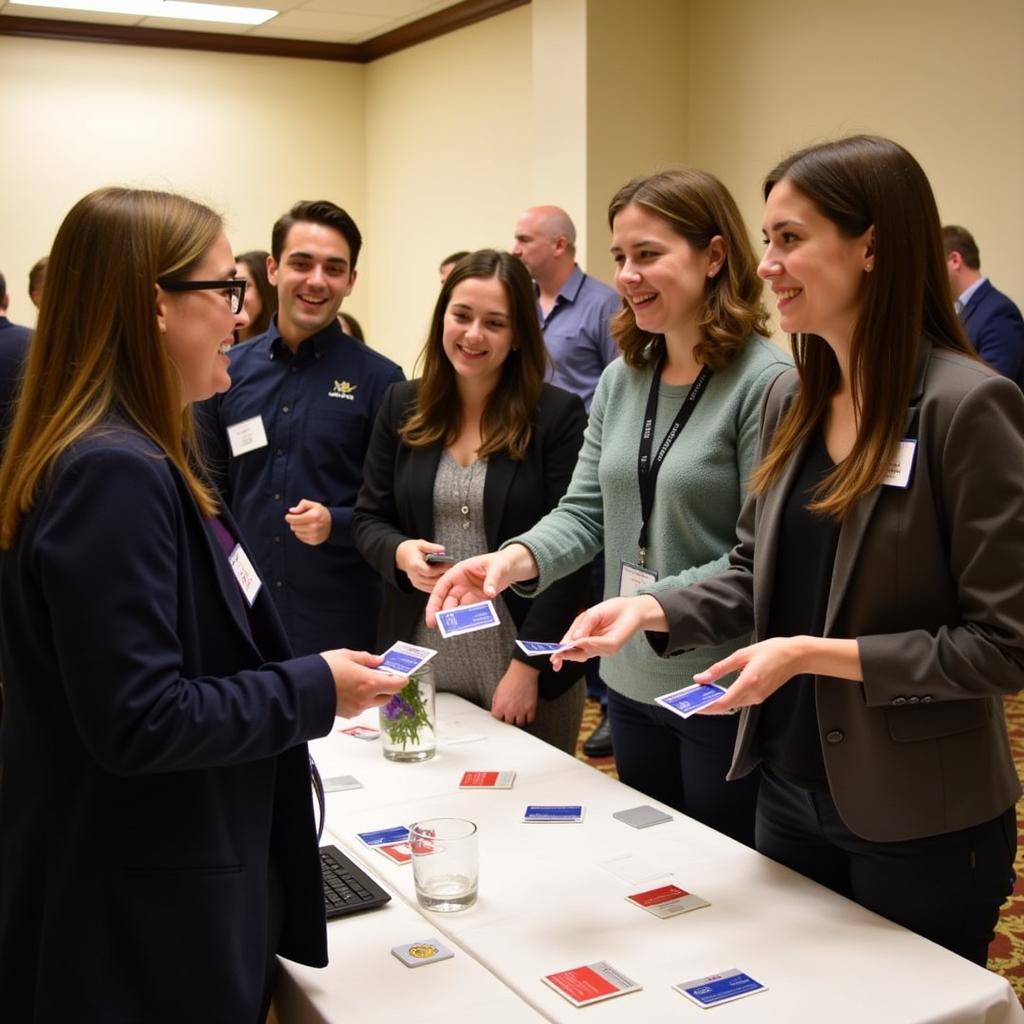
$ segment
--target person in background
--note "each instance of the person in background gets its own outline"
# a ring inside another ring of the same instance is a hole
[[[349,313],[338,313],[338,319],[343,331],[348,335],[365,344],[365,339],[362,327],[357,319]]]
[[[267,262],[270,254],[261,250],[253,250],[235,256],[237,278],[247,280],[245,303],[249,323],[237,333],[237,342],[248,341],[266,332],[273,316],[277,312],[278,300],[276,288],[271,285],[268,277]]]
[[[364,482],[353,518],[355,544],[386,581],[378,641],[379,650],[400,639],[439,650],[433,662],[439,690],[458,694],[491,711],[494,717],[524,728],[573,755],[585,701],[581,667],[562,678],[515,646],[516,639],[541,640],[562,634],[589,596],[585,571],[570,575],[534,601],[514,595],[496,601],[501,626],[441,641],[422,622],[428,595],[446,565],[431,559],[446,555],[449,562],[483,552],[530,526],[557,504],[568,483],[581,444],[586,417],[580,398],[543,382],[546,356],[535,314],[529,277],[520,262],[508,254],[486,249],[462,258],[442,287],[421,358],[422,379],[393,386],[385,397],[364,464]]]
[[[1024,321],[1018,308],[1009,297],[997,290],[980,270],[980,254],[973,236],[963,227],[949,225],[942,228],[947,271],[957,313],[968,337],[978,354],[992,367],[1024,388]]]
[[[706,684],[740,672],[725,696],[707,708],[712,719],[741,708],[731,779],[763,769],[756,822],[759,851],[982,966],[1001,904],[1011,890],[1017,836],[1014,805],[1021,792],[1007,737],[1002,698],[1021,689],[1024,669],[1024,394],[975,356],[953,312],[936,202],[922,168],[904,148],[882,137],[857,136],[800,151],[784,160],[764,180],[766,251],[759,269],[777,297],[781,326],[792,335],[797,369],[778,379],[766,398],[758,467],[727,570],[701,584],[606,603],[586,612],[570,631],[582,656],[613,651],[643,628],[651,648],[667,658],[752,628],[754,643],[709,664],[694,679]]]
[[[257,567],[265,577],[296,653],[310,653],[337,645],[367,650],[374,642],[381,597],[381,579],[354,548],[350,525],[373,423],[388,385],[405,378],[400,366],[344,333],[337,321],[338,310],[355,285],[362,236],[349,214],[331,201],[298,202],[273,225],[269,279],[278,290],[279,308],[265,334],[231,351],[232,389],[202,405],[199,411],[204,449],[221,492],[254,550]]]
[[[428,624],[443,603],[475,595],[490,598],[512,584],[514,593],[531,597],[605,548],[605,595],[668,590],[705,580],[725,568],[754,460],[763,393],[791,360],[763,336],[767,319],[748,235],[734,200],[718,178],[697,169],[680,169],[634,179],[618,190],[608,207],[616,283],[625,305],[611,325],[623,355],[608,366],[598,384],[579,461],[564,499],[533,528],[507,540],[499,552],[461,562],[440,579],[427,606]],[[704,648],[669,662],[658,658],[640,638],[601,660],[601,675],[608,682],[609,712],[618,773],[621,781],[748,845],[753,844],[757,772],[737,782],[725,782],[737,729],[735,717],[683,719],[655,703],[656,696],[681,688],[695,670],[745,645],[751,628],[740,625]]]
[[[204,478],[192,439],[190,405],[229,386],[227,350],[234,330],[245,326],[244,289],[218,215],[185,197],[108,187],[79,200],[57,232],[21,397],[0,473],[0,644],[6,701],[0,739],[0,1005],[10,1021],[265,1021],[278,954],[318,967],[327,963],[326,929],[306,741],[330,732],[335,718],[385,703],[404,681],[373,670],[379,657],[338,649],[294,659],[266,586],[254,572],[237,526]]]
[[[439,265],[439,271],[440,283],[443,285],[457,262],[469,254],[468,251],[457,251],[442,260]]]
[[[34,306],[38,309],[40,306],[47,265],[49,257],[45,255],[35,263],[30,270],[28,281],[28,294]]]
[[[525,263],[534,282],[537,310],[551,363],[550,382],[578,394],[589,412],[598,381],[606,366],[620,354],[610,329],[610,321],[622,308],[618,294],[593,276],[585,274],[576,263],[576,229],[567,212],[557,206],[545,205],[526,209],[515,225],[512,252]],[[607,710],[607,686],[601,677],[598,660],[587,663],[587,693],[601,705],[601,719],[582,745],[587,757],[605,757],[613,755],[612,735]],[[591,567],[593,601],[599,601],[604,593],[605,566],[603,553],[597,554]]]

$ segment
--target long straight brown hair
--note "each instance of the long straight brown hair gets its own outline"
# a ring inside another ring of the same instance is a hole
[[[17,408],[0,472],[0,548],[12,547],[23,519],[33,508],[58,457],[113,412],[126,419],[155,443],[183,475],[204,516],[215,513],[218,504],[197,470],[191,410],[182,415],[179,377],[158,331],[155,281],[185,277],[202,259],[222,230],[221,218],[207,207],[175,194],[107,187],[88,194],[71,209],[59,229],[51,251],[37,328],[28,352]]]
[[[513,347],[504,363],[498,383],[487,402],[481,424],[482,443],[477,455],[481,458],[500,451],[517,461],[523,459],[529,446],[547,364],[547,354],[536,311],[536,302],[530,277],[521,261],[506,252],[487,249],[471,253],[458,262],[443,285],[432,315],[428,338],[417,361],[422,370],[415,409],[399,432],[404,443],[415,448],[441,443],[449,446],[457,437],[462,424],[463,411],[455,371],[443,348],[444,319],[454,290],[466,278],[498,279],[508,298]]]
[[[784,179],[811,201],[844,237],[857,238],[874,226],[874,269],[863,277],[859,312],[851,341],[850,368],[852,399],[857,415],[857,435],[851,452],[822,482],[809,510],[843,520],[859,499],[881,484],[903,436],[919,347],[924,342],[976,358],[954,313],[936,204],[927,176],[912,155],[898,144],[882,137],[860,135],[803,149],[784,160],[764,179],[764,199]],[[840,366],[830,346],[817,334],[798,334],[790,338],[801,388],[774,433],[768,452],[752,477],[751,490],[761,494],[780,478],[791,456],[826,418],[830,399],[840,385]]]

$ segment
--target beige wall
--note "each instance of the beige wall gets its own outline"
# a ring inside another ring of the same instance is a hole
[[[759,181],[776,159],[797,146],[859,129],[891,134],[917,155],[933,180],[943,217],[974,229],[992,279],[1024,306],[1024,189],[1020,184],[1024,157],[1024,5],[1017,0],[975,0],[968,12],[952,0],[778,0],[769,10],[758,0],[636,0],[627,9],[616,0],[533,0],[532,4],[362,67],[332,63],[0,38],[0,90],[7,157],[0,178],[0,265],[12,284],[12,318],[31,323],[34,316],[24,291],[28,266],[46,250],[59,219],[76,198],[95,185],[115,181],[184,190],[226,211],[232,243],[239,249],[267,245],[271,221],[297,197],[330,196],[349,208],[368,237],[359,282],[346,307],[364,320],[372,343],[411,370],[437,293],[436,262],[451,249],[508,245],[516,214],[532,202],[563,201],[582,227],[581,263],[608,280],[606,204],[615,187],[630,176],[675,163],[691,162],[718,173],[736,195],[755,239],[760,221]]]
[[[967,6],[957,0],[777,0],[769,8],[757,0],[691,0],[687,50],[691,85],[688,96],[689,160],[720,175],[737,198],[753,235],[760,239],[760,181],[784,154],[817,141],[859,131],[889,135],[908,148],[928,172],[944,220],[962,223],[974,232],[982,252],[984,270],[1024,308],[1024,259],[1020,256],[1024,234],[1024,4],[1017,0],[976,0]]]
[[[368,289],[370,309],[367,335],[372,344],[402,364],[408,374],[422,345],[438,291],[437,264],[453,250],[510,246],[516,216],[530,202],[532,162],[531,52],[530,7],[523,7],[370,64],[366,84],[368,239],[360,289]]]
[[[0,181],[0,267],[8,279],[12,320],[34,324],[35,311],[27,296],[27,272],[37,258],[47,252],[55,230],[72,203],[94,187],[111,183],[182,191],[225,213],[228,236],[236,249],[269,248],[272,221],[298,198],[332,198],[346,206],[361,225],[366,219],[364,97],[365,67],[335,63],[0,37],[0,94],[3,98],[2,145],[5,153]],[[361,300],[357,289],[351,308],[359,316]]]

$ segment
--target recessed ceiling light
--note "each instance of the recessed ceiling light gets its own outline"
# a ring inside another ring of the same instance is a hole
[[[13,0],[11,6],[18,5],[104,13],[255,25],[261,24],[276,16],[279,12],[275,10],[204,3],[181,0]]]

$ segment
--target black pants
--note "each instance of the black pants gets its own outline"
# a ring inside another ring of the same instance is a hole
[[[984,967],[1000,908],[1014,884],[1013,862],[1016,850],[1016,820],[1014,806],[995,819],[963,830],[924,838],[887,843],[866,840],[852,833],[842,822],[829,793],[804,790],[764,768],[757,810],[756,845],[758,851],[893,921]]]
[[[760,772],[756,771],[740,780],[727,782],[725,777],[731,762],[738,721],[738,716],[694,716],[685,720],[664,708],[635,701],[608,687],[608,709],[618,774],[621,781],[703,823],[749,846],[754,846],[754,822]]]

